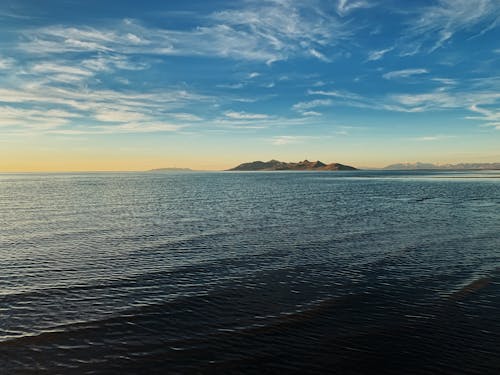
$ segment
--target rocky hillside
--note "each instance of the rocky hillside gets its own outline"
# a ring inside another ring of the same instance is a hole
[[[260,161],[249,162],[241,164],[229,170],[232,171],[274,171],[297,170],[326,171],[348,171],[357,170],[356,168],[338,163],[326,164],[318,160],[313,162],[306,160],[298,162],[283,162],[276,160],[271,160],[266,162]]]

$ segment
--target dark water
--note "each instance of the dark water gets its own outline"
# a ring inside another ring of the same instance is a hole
[[[0,373],[64,373],[240,373],[437,374],[500,374],[500,173],[365,172],[277,173],[110,174],[0,175]]]

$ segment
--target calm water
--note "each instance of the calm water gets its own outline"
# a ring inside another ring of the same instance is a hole
[[[500,172],[342,172],[271,173],[105,174],[0,175],[0,373],[257,373],[499,374],[500,369]]]

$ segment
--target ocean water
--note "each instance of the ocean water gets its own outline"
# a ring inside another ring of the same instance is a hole
[[[172,173],[0,174],[0,374],[229,373],[445,374],[500,374],[500,172],[356,172]]]

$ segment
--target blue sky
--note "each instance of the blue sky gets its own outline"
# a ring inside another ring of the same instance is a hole
[[[242,161],[276,158],[285,160],[314,159],[372,167],[403,161],[443,162],[500,162],[500,2],[496,0],[445,0],[419,1],[371,0],[237,1],[46,1],[2,0],[0,12],[0,170],[143,169],[173,165],[209,169],[225,168]]]

